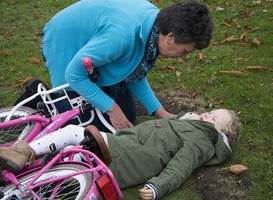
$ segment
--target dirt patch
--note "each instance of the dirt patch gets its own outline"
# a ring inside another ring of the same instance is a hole
[[[182,111],[189,111],[197,113],[200,113],[206,111],[205,109],[206,105],[205,101],[204,101],[197,96],[193,97],[192,98],[192,94],[183,92],[184,91],[178,90],[174,90],[176,91],[164,91],[158,92],[160,91],[155,91],[155,94],[166,110],[171,113],[176,114],[177,114]],[[137,102],[137,106],[138,116],[148,115],[147,111],[139,104]]]
[[[212,166],[207,167],[202,167],[196,171],[194,176],[199,178],[196,184],[197,190],[201,193],[202,199],[207,200],[248,200],[251,199],[247,196],[246,191],[251,185],[251,181],[247,175],[245,174],[236,175],[226,170],[222,171],[220,167]]]
[[[246,191],[251,184],[251,182],[248,176],[244,174],[237,175],[233,174],[227,170],[219,170],[222,166],[205,166],[207,167],[202,167],[196,170],[190,178],[189,182],[193,182],[202,197],[203,200],[246,200],[250,199],[247,196]],[[207,110],[206,108],[208,104],[197,96],[193,98],[191,94],[178,90],[174,91],[165,91],[161,92],[155,91],[156,95],[166,110],[172,113],[177,114],[181,111],[189,111],[197,113],[203,112]],[[147,114],[143,107],[137,104],[138,116],[148,115]]]

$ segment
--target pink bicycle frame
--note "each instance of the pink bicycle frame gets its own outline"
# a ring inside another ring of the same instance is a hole
[[[79,145],[76,146],[68,149],[63,150],[59,153],[50,161],[42,168],[41,167],[42,159],[38,159],[33,164],[25,166],[22,171],[19,175],[15,175],[7,170],[2,170],[1,172],[3,176],[6,183],[11,183],[17,186],[19,189],[23,187],[18,181],[20,177],[23,177],[38,169],[40,170],[38,172],[24,188],[31,192],[31,193],[35,198],[40,199],[35,193],[33,189],[38,186],[42,184],[46,184],[59,179],[60,180],[66,177],[71,177],[75,175],[84,173],[93,172],[94,174],[94,182],[100,177],[105,174],[104,182],[110,181],[112,186],[117,193],[118,198],[121,199],[123,198],[121,191],[111,171],[96,155],[89,151],[83,149],[83,147]],[[81,114],[81,110],[79,106],[63,113],[54,115],[49,118],[39,115],[41,114],[30,115],[20,118],[8,121],[2,122],[0,124],[0,129],[11,127],[16,125],[23,124],[27,122],[35,121],[35,124],[32,130],[27,136],[24,140],[30,142],[42,137],[52,132],[57,130],[67,123],[71,119]],[[57,178],[52,177],[51,179],[37,183],[34,182],[43,174],[54,165],[62,164],[63,163],[78,163],[81,165],[85,165],[88,169],[75,172],[75,173],[63,176]],[[92,195],[98,196],[99,191],[103,191],[102,187],[98,190],[99,184],[92,183],[92,187],[89,191],[87,196],[92,197]],[[74,155],[79,153],[85,156],[86,162],[81,162],[73,161]],[[95,110],[102,122],[106,122],[107,123],[99,110],[95,108]],[[115,129],[108,124],[108,128],[115,134]],[[15,141],[2,145],[4,146],[8,146],[12,145]],[[93,158],[97,166],[94,166],[90,158],[91,157]],[[64,161],[63,158],[68,157],[68,160]],[[16,139],[20,140],[21,138]]]
[[[51,132],[55,131],[64,125],[68,121],[74,117],[79,115],[81,113],[79,108],[74,108],[76,109],[70,110],[52,117],[50,119],[40,115],[40,114],[33,115],[29,115],[24,117],[0,123],[0,129],[1,129],[21,124],[28,122],[35,121],[35,125],[31,132],[28,135],[25,140],[26,142],[30,142],[44,136]],[[15,142],[10,142],[12,143],[3,144],[2,146],[9,146]],[[42,127],[46,127],[42,129]],[[20,138],[17,139],[20,140]]]
[[[92,172],[94,176],[93,181],[91,188],[86,196],[86,200],[93,196],[98,197],[99,195],[99,191],[103,191],[103,188],[99,188],[98,184],[95,183],[98,178],[104,175],[109,179],[113,188],[117,195],[117,199],[123,199],[123,195],[111,171],[96,155],[89,151],[82,148],[83,147],[78,145],[73,147],[63,150],[59,153],[41,169],[41,159],[37,160],[34,164],[29,164],[24,167],[21,174],[17,177],[13,174],[5,170],[5,173],[8,178],[6,181],[15,184],[19,189],[23,189],[23,186],[19,183],[18,179],[31,173],[35,170],[40,169],[36,175],[28,182],[24,189],[31,192],[32,196],[39,200],[40,200],[39,196],[35,193],[34,189],[42,185],[48,184],[52,182],[56,182],[56,181],[75,176],[80,174]],[[65,163],[79,163],[79,164],[87,167],[89,169],[86,169],[68,174],[63,176],[53,177],[47,180],[35,183],[45,172],[53,166]],[[85,157],[86,162],[80,162],[74,161],[74,155],[80,153]],[[95,162],[96,163],[96,167],[92,164]],[[65,161],[63,159],[65,158],[69,158]],[[91,157],[94,159],[91,162]],[[49,200],[54,197],[53,195]],[[58,187],[55,188],[57,191]],[[109,186],[106,188],[109,189]],[[33,166],[29,165],[35,165]],[[106,192],[109,193],[109,191]]]

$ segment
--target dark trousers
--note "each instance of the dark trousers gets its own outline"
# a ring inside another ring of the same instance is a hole
[[[126,90],[122,95],[118,97],[115,101],[120,107],[123,112],[130,122],[132,123],[135,121],[136,115],[136,107],[134,99],[129,90]],[[63,101],[58,102],[55,104],[60,114],[61,113],[71,109],[71,107],[68,101],[67,100],[63,100]],[[94,120],[89,124],[95,125],[100,131],[109,132],[109,131],[103,124],[98,117],[96,113]],[[90,117],[90,113],[88,113],[80,115],[81,120],[86,121],[91,118]],[[68,94],[70,98],[74,98],[80,95],[73,91],[69,91]],[[111,124],[110,120],[107,114],[103,113],[104,118]],[[73,124],[77,124],[77,120],[72,120],[68,123]],[[62,95],[62,94],[58,94],[57,97],[63,96]]]

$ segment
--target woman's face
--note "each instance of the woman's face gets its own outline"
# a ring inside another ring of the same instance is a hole
[[[212,111],[200,114],[200,120],[209,122],[214,124],[215,129],[219,131],[221,131],[225,130],[228,125],[232,120],[232,118],[228,110],[224,109],[215,109],[217,110],[212,110]]]
[[[180,57],[185,60],[188,54],[196,49],[195,47],[195,43],[186,44],[182,43],[175,43],[174,39],[173,34],[171,31],[169,34],[165,36],[160,33],[159,35],[158,42],[158,50],[160,55],[164,58],[176,57]]]

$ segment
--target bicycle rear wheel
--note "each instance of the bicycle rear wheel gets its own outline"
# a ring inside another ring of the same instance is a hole
[[[82,165],[76,164],[61,164],[52,167],[41,176],[35,183],[39,183],[39,186],[35,187],[34,192],[43,200],[51,199],[66,200],[84,199],[91,188],[93,181],[94,177],[92,172],[79,174],[80,175],[65,178],[54,182],[46,183],[42,183],[52,177],[58,177],[66,175],[81,170],[87,169],[87,167]],[[4,191],[4,198],[1,199],[9,200],[16,199],[16,195],[20,194],[17,188],[13,184],[4,188],[3,193]],[[19,182],[24,186],[37,174],[38,170],[37,170],[19,179]],[[30,195],[28,199],[33,199],[32,195],[28,194]]]
[[[8,143],[14,141],[19,137],[22,139],[23,139],[30,133],[33,128],[35,124],[34,120],[33,122],[28,122],[18,125],[2,129],[0,129],[0,144],[3,144]],[[34,109],[27,107],[22,106],[17,109],[12,116],[11,119],[15,119],[19,118],[32,114],[36,112]],[[1,108],[0,111],[0,123],[4,121],[11,111],[13,107],[7,107],[5,108]]]

